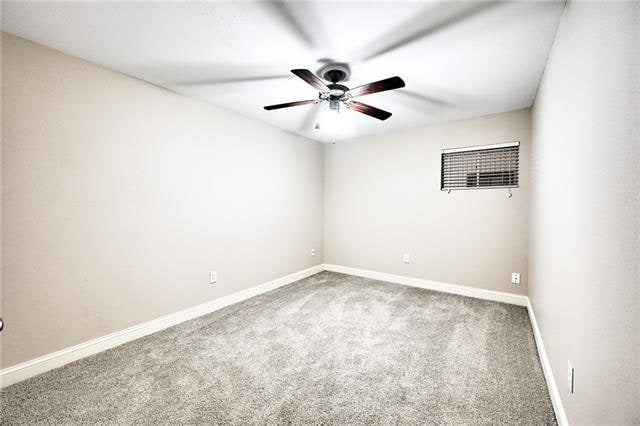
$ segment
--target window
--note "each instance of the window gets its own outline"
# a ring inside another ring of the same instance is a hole
[[[441,161],[441,190],[447,191],[465,189],[496,188],[507,188],[518,187],[519,179],[519,141],[499,144],[475,147],[448,149],[443,150]]]

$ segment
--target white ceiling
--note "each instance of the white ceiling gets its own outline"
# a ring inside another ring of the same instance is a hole
[[[356,2],[352,3],[300,2],[277,3],[269,2],[2,2],[2,30],[190,96],[221,106],[292,132],[321,141],[349,139],[371,134],[529,107],[532,103],[555,35],[564,4],[563,0],[522,2]],[[394,113],[392,117],[383,122],[353,111],[341,113],[337,130],[313,129],[325,103],[265,112],[263,105],[316,98],[318,92],[288,72],[294,68],[307,68],[315,72],[328,58],[351,64],[352,74],[346,85],[350,87],[397,75],[404,79],[407,88],[362,97],[358,100]],[[237,78],[249,79],[245,81],[228,81]]]

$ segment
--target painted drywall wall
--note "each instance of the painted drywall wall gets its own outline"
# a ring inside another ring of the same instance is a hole
[[[259,123],[15,37],[2,34],[2,314],[6,322],[2,345],[2,367],[6,367],[322,263],[323,148],[320,144]],[[219,284],[208,285],[208,272],[218,270]],[[319,255],[311,257],[310,248],[315,248]]]
[[[566,413],[570,424],[640,424],[639,352],[640,318],[639,302],[640,272],[640,239],[639,228],[640,206],[639,108],[640,2],[569,2],[561,23],[532,112],[532,182],[529,273],[529,293]],[[575,393],[570,395],[566,378],[569,359],[575,370]]]
[[[516,111],[360,139],[327,146],[325,150],[325,261],[329,263],[443,282],[521,294],[527,294],[527,234],[528,212],[530,109]],[[440,165],[442,148],[447,148],[498,143],[520,140],[520,187],[513,190],[513,198],[507,198],[507,190],[495,189],[456,191],[449,194],[440,190]],[[511,272],[521,272],[523,282],[518,286],[510,284]],[[410,253],[410,264],[402,263],[403,253]]]

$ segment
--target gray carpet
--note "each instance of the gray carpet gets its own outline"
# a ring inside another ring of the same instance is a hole
[[[196,424],[556,424],[525,308],[327,272],[323,272],[293,284],[68,365],[2,390],[1,424]]]

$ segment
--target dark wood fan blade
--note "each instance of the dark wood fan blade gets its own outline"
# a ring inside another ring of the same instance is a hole
[[[351,89],[347,93],[354,97],[367,95],[371,94],[400,88],[405,87],[404,81],[398,76],[393,77],[371,83],[367,84]]]
[[[380,120],[385,120],[389,118],[392,114],[391,113],[366,104],[359,102],[353,101],[349,103],[351,109],[367,115],[371,116]]]
[[[312,104],[316,102],[316,100],[303,100],[305,101],[300,101],[285,103],[266,106],[263,108],[266,110],[271,110],[284,108],[303,105]]]
[[[312,86],[317,90],[321,92],[329,92],[330,90],[321,79],[314,74],[310,71],[306,69],[295,69],[290,71],[291,72]]]

